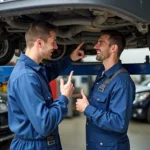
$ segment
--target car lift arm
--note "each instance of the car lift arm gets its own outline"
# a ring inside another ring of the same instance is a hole
[[[81,62],[83,63],[74,63],[67,68],[61,75],[69,75],[72,70],[74,71],[74,75],[97,75],[98,70],[99,70],[101,66],[102,68],[102,64],[96,63],[85,63]],[[127,69],[129,73],[133,75],[142,74],[150,74],[150,64],[148,63],[143,63],[139,64],[123,64],[123,66]],[[15,66],[1,66],[0,69],[0,82],[4,82],[7,81],[14,67]]]
[[[100,68],[101,66],[102,68],[102,64],[96,63],[77,63],[75,64],[75,63],[73,64],[66,69],[62,74],[63,75],[69,75],[72,70],[74,71],[74,75],[97,75],[97,73]],[[139,64],[123,64],[124,68],[128,70],[128,71],[131,75],[146,74],[150,74],[150,64],[148,63],[143,63]]]

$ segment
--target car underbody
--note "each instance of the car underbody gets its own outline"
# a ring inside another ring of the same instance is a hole
[[[57,42],[60,48],[53,54],[53,60],[57,60],[63,57],[67,53],[71,52],[80,42],[84,41],[83,49],[87,55],[91,55],[95,54],[95,50],[92,48],[97,41],[101,31],[111,29],[116,30],[122,32],[126,39],[127,44],[126,48],[137,48],[150,47],[149,30],[150,18],[147,13],[149,4],[146,0],[141,1],[133,0],[132,4],[135,7],[131,6],[131,2],[127,0],[123,2],[113,0],[111,1],[103,1],[105,0],[97,1],[98,0],[87,1],[79,0],[81,1],[74,0],[71,2],[65,0],[62,2],[55,0],[48,1],[48,0],[43,1],[31,0],[15,0],[7,1],[7,0],[0,4],[0,38],[1,42],[0,47],[0,65],[5,64],[9,61],[13,54],[15,49],[20,52],[25,50],[25,45],[24,34],[28,27],[30,23],[35,21],[42,20],[46,21],[58,27],[56,31],[57,37]]]

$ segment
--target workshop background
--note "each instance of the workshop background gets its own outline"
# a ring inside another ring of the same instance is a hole
[[[86,76],[74,76],[73,78],[73,82],[76,88],[68,105],[68,110],[69,108],[68,114],[65,120],[61,123],[59,127],[60,135],[62,143],[62,146],[64,150],[85,150],[86,146],[85,139],[85,119],[86,119],[83,113],[78,113],[75,109],[75,105],[76,99],[80,97],[80,89],[83,88],[87,96],[89,93],[90,88],[96,76],[88,76],[84,75]],[[128,134],[130,141],[131,146],[131,150],[150,150],[150,122],[149,124],[147,119],[144,120],[140,118],[140,116],[144,110],[135,108],[136,111],[133,112],[131,120],[129,126]],[[149,50],[148,49],[144,51],[146,55],[144,55],[142,50],[142,55],[137,49],[136,55],[137,53],[136,57],[132,54],[132,50],[124,52],[122,55],[121,59],[123,63],[129,63],[132,59],[132,63],[138,63],[145,62],[145,57],[143,57],[150,54]],[[142,85],[148,88],[150,93],[150,75],[133,75],[131,76],[134,81],[136,85],[140,86]],[[59,88],[59,79],[62,77],[58,77],[58,79],[53,81],[51,84],[54,97],[56,98],[60,93]],[[8,150],[11,139],[3,141],[2,139],[0,142],[0,150]],[[6,93],[7,89],[7,83],[2,82],[4,83],[0,87],[0,91],[4,93]],[[84,62],[91,61],[95,62],[95,56],[89,56],[83,60]],[[8,132],[2,128],[0,128],[1,134],[0,133],[0,138],[2,138]],[[0,110],[5,109],[5,106],[0,97]],[[14,65],[15,63],[19,58],[20,57],[14,57],[9,65],[12,64]],[[4,119],[2,112],[0,112],[0,116],[1,120]],[[64,80],[67,81],[68,76],[63,76]],[[149,103],[150,101],[150,97],[146,97],[149,98]],[[143,93],[142,89],[140,92]],[[135,51],[134,49],[134,53],[135,55]],[[142,98],[142,102],[144,101]],[[144,97],[144,92],[143,95]]]

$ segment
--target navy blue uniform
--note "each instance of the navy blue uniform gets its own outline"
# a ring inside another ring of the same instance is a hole
[[[48,66],[42,66],[37,64],[27,56],[21,53],[20,59],[17,63],[10,77],[8,85],[8,106],[9,126],[12,132],[14,132],[16,135],[11,144],[10,150],[62,150],[58,130],[58,126],[61,121],[66,117],[67,113],[67,109],[68,99],[63,94],[54,101],[52,95],[51,90],[49,86],[49,82],[54,79],[63,71],[67,68],[71,61],[70,57],[67,57],[59,61]],[[50,137],[48,142],[47,137]]]
[[[89,100],[89,104],[86,108],[84,112],[84,113],[87,117],[86,128],[86,146],[87,150],[129,150],[130,148],[129,140],[127,134],[128,126],[132,111],[132,104],[135,97],[135,86],[132,80],[127,72],[122,72],[115,76],[113,79],[106,87],[103,92],[100,89],[101,85],[103,84],[105,80],[112,77],[115,72],[119,70],[122,66],[120,62],[119,62],[105,72],[99,71],[101,72],[97,77],[95,82],[91,90],[88,100]]]

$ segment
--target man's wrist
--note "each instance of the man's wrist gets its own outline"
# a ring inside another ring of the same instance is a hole
[[[85,107],[83,113],[87,107],[89,105],[88,103]]]
[[[65,94],[60,94],[64,96],[69,100],[70,97],[69,96]]]

